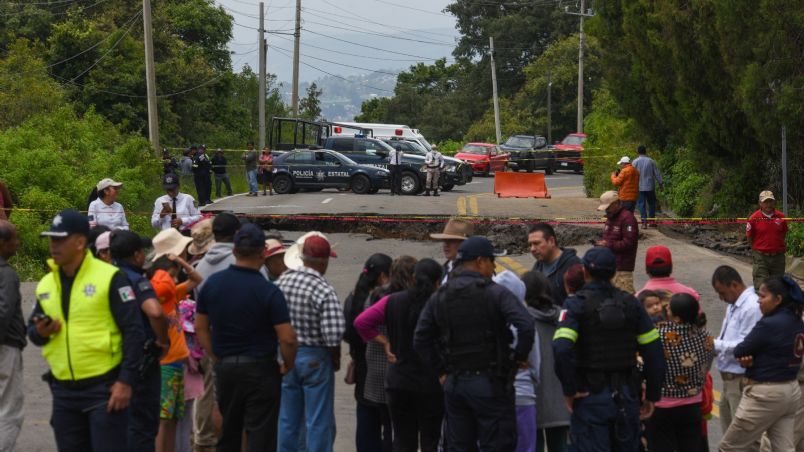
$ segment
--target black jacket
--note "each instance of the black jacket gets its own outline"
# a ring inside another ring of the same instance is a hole
[[[24,348],[27,343],[25,335],[26,330],[22,312],[19,277],[14,269],[8,265],[5,259],[0,256],[0,345],[5,345],[21,349]]]
[[[564,276],[568,269],[574,265],[583,263],[577,255],[576,250],[571,248],[565,248],[559,257],[558,262],[551,274],[545,274],[551,283],[552,289],[553,301],[557,306],[562,306],[567,296],[566,290],[564,284]],[[532,270],[543,273],[545,266],[543,262],[537,261],[534,265]]]
[[[413,341],[416,324],[426,301],[414,306],[411,292],[405,291],[390,295],[385,308],[385,322],[392,351],[398,360],[388,367],[386,388],[390,390],[396,389],[422,393],[439,393],[442,389],[437,376],[431,367],[425,365],[420,356],[413,350]]]
[[[800,366],[804,349],[804,321],[787,308],[778,307],[773,311],[764,315],[756,324],[752,330],[734,350],[734,357],[753,356],[753,366],[746,368],[746,377],[752,379],[763,382],[774,382],[787,381],[796,379]]]

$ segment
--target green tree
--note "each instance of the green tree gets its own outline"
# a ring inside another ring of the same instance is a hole
[[[57,83],[47,76],[47,70],[43,61],[37,57],[37,50],[29,47],[30,42],[26,39],[19,39],[10,46],[8,55],[0,61],[0,113],[0,130],[18,125],[28,118],[37,114],[51,111],[63,102],[63,92]]]
[[[314,81],[306,90],[306,97],[302,98],[299,102],[300,116],[307,119],[316,120],[321,117],[321,96],[324,90],[318,89],[317,85]]]

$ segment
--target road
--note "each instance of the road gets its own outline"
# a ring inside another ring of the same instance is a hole
[[[647,279],[642,266],[646,248],[661,243],[672,250],[676,276],[680,281],[693,287],[701,294],[703,308],[709,320],[709,331],[717,335],[726,307],[710,287],[711,274],[717,266],[725,264],[735,266],[746,280],[750,280],[751,270],[750,266],[736,259],[665,236],[656,230],[648,230],[640,239],[637,271],[635,275],[635,284],[639,288]],[[368,234],[329,234],[339,256],[329,270],[327,276],[336,289],[340,298],[344,299],[352,288],[362,268],[363,262],[373,253],[382,252],[395,257],[405,254],[421,258],[427,257],[442,260],[440,246],[436,242],[389,239],[377,240]],[[318,193],[301,193],[293,195],[251,198],[238,196],[229,199],[242,203],[241,209],[249,203],[269,206],[251,209],[252,213],[264,212],[267,208],[273,213],[293,212],[313,213],[332,205],[334,213],[355,211],[356,206],[365,206],[366,212],[384,206],[391,215],[409,210],[408,203],[421,200],[428,202],[435,198],[413,197],[392,198],[386,194],[368,195],[363,196],[325,191]],[[24,352],[25,368],[26,419],[18,445],[21,451],[48,451],[55,450],[52,432],[49,425],[50,405],[50,392],[39,378],[47,369],[37,346],[29,345]],[[492,179],[476,178],[474,182],[436,199],[445,204],[439,215],[451,215],[458,212],[461,197],[465,199],[468,214],[484,215],[484,207],[504,200],[482,196],[491,191]],[[544,211],[556,217],[563,213],[555,208],[569,202],[594,208],[595,201],[581,198],[581,177],[576,175],[560,174],[548,178],[548,186],[555,197],[550,200],[516,200],[532,206],[547,206]],[[343,383],[343,371],[337,375],[336,402],[337,435],[335,450],[340,451],[354,450],[355,415],[353,388]],[[507,256],[498,260],[498,272],[507,269],[520,274],[533,266],[533,258],[528,254]],[[32,308],[34,283],[24,283],[22,289],[26,313]],[[718,421],[715,417],[709,424],[711,446],[715,449],[721,435]],[[295,239],[302,232],[283,232],[284,238]],[[717,372],[713,372],[716,390],[722,386]],[[478,198],[477,211],[473,212],[471,197]],[[403,206],[391,203],[396,199],[404,200]],[[522,211],[512,210],[508,215],[522,215]],[[581,255],[587,246],[575,247]]]

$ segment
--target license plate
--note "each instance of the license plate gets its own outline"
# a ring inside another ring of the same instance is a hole
[[[561,162],[561,166],[565,166],[564,167],[568,166],[568,163],[566,162]]]

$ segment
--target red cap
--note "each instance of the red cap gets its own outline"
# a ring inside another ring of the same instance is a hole
[[[645,260],[646,267],[652,268],[672,265],[672,258],[671,251],[666,246],[653,246],[648,249],[646,253],[646,262]]]
[[[337,258],[337,254],[332,250],[330,244],[325,238],[318,236],[311,236],[305,240],[302,251],[302,256],[310,258],[326,258],[330,257]]]

